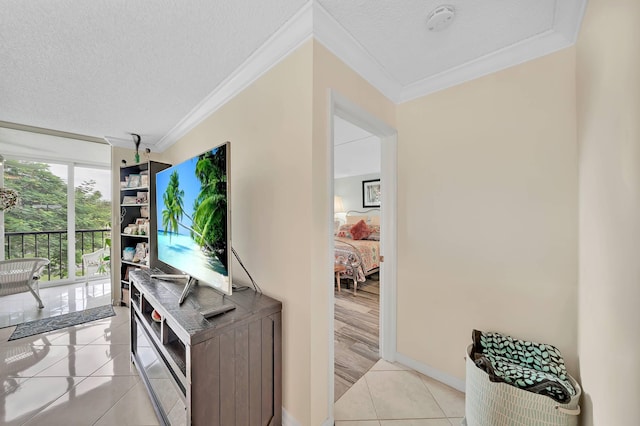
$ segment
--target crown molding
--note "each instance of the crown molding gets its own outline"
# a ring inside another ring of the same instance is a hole
[[[193,109],[155,145],[156,151],[163,151],[176,142],[205,119],[241,92],[312,37],[313,22],[312,15],[312,0],[310,0],[257,50],[248,58],[228,77],[222,82]]]
[[[461,65],[408,85],[402,89],[399,104],[470,81],[475,79],[540,57],[568,47],[573,44],[561,34],[554,31],[548,31],[533,38],[528,39]]]
[[[554,30],[559,33],[565,35],[563,36],[573,44],[576,42],[586,10],[588,1],[586,0],[558,0],[556,3],[556,8],[554,20]]]
[[[573,45],[577,38],[587,5],[587,0],[557,0],[553,28],[540,34],[456,67],[407,85],[403,87],[324,7],[315,0],[310,0],[259,48],[195,107],[154,146],[155,151],[162,152],[176,142],[205,119],[263,75],[308,40],[313,37],[390,100],[397,104],[405,102],[535,59]],[[104,137],[111,145],[129,147],[131,141],[109,137]]]
[[[390,76],[384,67],[340,24],[335,19],[319,2],[313,2],[313,38],[320,43],[384,95],[394,102],[398,102],[402,87],[394,78]]]
[[[554,21],[553,29],[509,46],[456,67],[407,85],[402,89],[399,102],[406,102],[492,73],[538,58],[571,46],[576,42],[588,0],[557,0]]]

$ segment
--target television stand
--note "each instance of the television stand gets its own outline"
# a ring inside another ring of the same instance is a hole
[[[150,396],[152,404],[161,425],[199,425],[216,426],[239,425],[282,425],[282,345],[281,302],[250,289],[227,296],[207,286],[193,286],[186,304],[178,305],[178,299],[183,289],[183,284],[170,279],[153,279],[147,270],[130,271],[131,357]],[[233,308],[225,313],[204,319],[203,313],[216,308],[227,309],[230,304]],[[161,318],[159,323],[152,319],[154,309]]]

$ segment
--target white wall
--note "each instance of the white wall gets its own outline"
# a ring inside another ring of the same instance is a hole
[[[640,3],[636,0],[590,0],[577,45],[577,87],[578,135],[580,158],[580,222],[579,347],[580,369],[584,395],[582,402],[584,425],[631,425],[640,423],[640,140],[640,25]]]
[[[329,331],[333,318],[329,316],[333,287],[327,285],[333,282],[333,274],[330,266],[333,262],[333,237],[331,233],[333,205],[331,186],[334,177],[331,173],[331,146],[333,142],[329,128],[330,111],[329,100],[330,90],[336,91],[346,98],[391,127],[395,127],[396,106],[376,89],[325,48],[321,43],[314,41],[313,58],[313,100],[312,195],[312,227],[306,231],[313,243],[311,250],[310,291],[311,345],[311,383],[313,387],[311,391],[311,425],[322,424],[327,418],[327,409],[334,404],[329,399],[329,385],[332,379],[329,375],[329,345],[333,338]]]
[[[398,353],[460,380],[464,379],[464,350],[471,340],[472,329],[503,332],[517,337],[556,345],[562,352],[573,375],[577,369],[577,156],[575,118],[575,50],[568,49],[398,106]]]
[[[350,210],[354,210],[363,211],[371,209],[369,208],[364,208],[362,200],[362,182],[366,180],[380,179],[380,173],[375,173],[336,179],[334,181],[334,195],[342,197],[344,210],[345,213]],[[368,213],[368,215],[379,215],[378,211]],[[343,219],[344,215],[339,216]]]
[[[175,164],[225,141],[230,141],[230,173],[231,237],[234,248],[265,294],[282,301],[283,363],[283,404],[288,414],[303,425],[316,424],[310,420],[312,399],[310,395],[315,386],[311,383],[310,306],[313,300],[310,294],[311,247],[314,242],[313,237],[299,240],[295,236],[308,235],[311,226],[311,198],[312,42],[307,42],[210,116],[163,153],[163,160]],[[233,262],[233,280],[246,283],[248,279],[237,262]],[[300,242],[292,244],[292,238]]]

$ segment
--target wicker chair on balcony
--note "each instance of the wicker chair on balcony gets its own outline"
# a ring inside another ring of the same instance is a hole
[[[0,261],[0,296],[8,295],[23,292],[30,291],[35,298],[40,309],[44,307],[41,299],[39,295],[39,282],[40,274],[45,266],[51,262],[47,259],[43,258],[23,258],[19,259],[4,260]]]
[[[109,273],[109,253],[108,248],[102,248],[90,253],[82,254],[82,264],[84,269],[85,279],[85,283],[88,284],[89,278],[98,275],[103,275]]]

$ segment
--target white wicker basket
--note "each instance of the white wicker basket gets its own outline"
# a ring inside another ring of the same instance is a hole
[[[529,392],[504,383],[495,383],[490,381],[488,374],[476,366],[470,356],[471,345],[467,348],[466,365],[466,393],[465,397],[466,425],[471,426],[541,426],[545,425],[564,426],[576,426],[578,422],[578,416],[580,412],[579,401],[582,390],[573,377],[568,376],[577,393],[568,404],[561,404],[555,401],[550,397]]]

